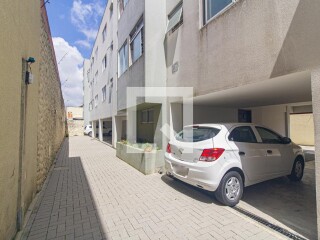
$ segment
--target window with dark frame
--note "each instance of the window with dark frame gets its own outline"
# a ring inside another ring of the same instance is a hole
[[[95,81],[96,85],[98,81],[98,69],[95,74],[96,83]]]
[[[97,61],[98,58],[98,46],[95,51],[95,57]]]
[[[130,46],[132,62],[133,64],[143,53],[143,43],[144,39],[143,34],[143,26],[144,28],[143,18],[141,18],[136,25],[130,35]]]
[[[128,68],[128,45],[126,40],[125,42],[120,49],[118,53],[118,76],[120,77]]]
[[[173,10],[168,16],[168,20],[167,31],[165,32],[173,32],[181,26],[183,22],[183,2],[180,2]]]
[[[102,61],[102,71],[104,71],[106,69],[107,65],[107,55],[105,55]]]
[[[96,108],[98,105],[98,93],[95,97],[94,103],[96,104],[94,104]]]
[[[105,42],[107,34],[107,25],[105,25],[103,30],[102,35],[103,42]]]
[[[263,143],[272,144],[281,144],[283,143],[282,136],[266,128],[262,127],[256,127],[257,130],[260,136]]]
[[[251,123],[252,121],[252,114],[251,110],[239,109],[238,112],[238,122],[243,123]]]
[[[113,14],[113,3],[112,1],[109,8],[110,14],[110,20],[112,18]]]
[[[203,0],[203,5],[204,9],[203,13],[204,19],[204,24],[206,24],[209,20],[218,15],[219,15],[229,8],[232,5],[236,2],[238,1],[236,0]]]
[[[102,89],[102,102],[106,101],[106,84]]]
[[[124,9],[128,3],[129,0],[118,0],[119,6],[118,4],[119,8],[119,19],[122,14],[124,10]]]
[[[257,141],[254,133],[251,127],[249,126],[240,126],[242,127],[237,127],[234,129],[233,129],[228,138],[231,141],[240,142],[253,143],[257,143]]]
[[[149,109],[141,111],[141,123],[153,123],[154,121],[154,109]]]
[[[110,79],[109,92],[109,101],[107,102],[111,103],[112,97],[113,83],[113,78]]]

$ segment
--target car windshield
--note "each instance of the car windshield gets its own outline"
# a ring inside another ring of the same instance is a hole
[[[175,136],[176,140],[183,142],[198,142],[203,141],[208,139],[212,139],[214,137],[219,133],[220,129],[207,127],[201,127],[193,126],[191,127],[186,127],[179,133]]]

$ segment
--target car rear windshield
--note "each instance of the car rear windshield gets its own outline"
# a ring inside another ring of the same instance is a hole
[[[211,139],[217,135],[220,131],[220,129],[207,127],[185,127],[181,132],[176,135],[176,139],[179,141],[184,142],[198,142],[203,141],[209,139]]]

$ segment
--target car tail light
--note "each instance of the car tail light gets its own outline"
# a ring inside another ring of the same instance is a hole
[[[211,162],[216,160],[222,155],[225,150],[226,149],[220,148],[214,148],[210,149],[204,149],[199,159],[199,161]]]
[[[168,143],[166,150],[167,153],[171,153],[171,145]]]

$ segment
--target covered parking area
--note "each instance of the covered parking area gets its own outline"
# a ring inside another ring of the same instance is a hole
[[[91,136],[98,139],[102,142],[112,145],[112,118],[104,118],[106,119],[101,119],[94,121],[91,122],[92,128],[92,134]]]
[[[308,71],[304,71],[250,84],[195,97],[193,99],[193,122],[196,124],[205,123],[228,122],[251,122],[264,125],[278,132],[284,136],[291,137],[291,132],[290,117],[293,113],[297,113],[302,109],[308,109],[315,117],[314,122],[316,123],[315,132],[309,132],[304,134],[315,136],[316,149],[318,148],[319,140],[317,143],[319,128],[317,121],[319,109],[319,89],[320,75]],[[285,177],[272,180],[251,186],[245,189],[242,200],[238,207],[265,219],[274,224],[309,239],[317,239],[317,204],[316,189],[320,184],[317,184],[315,172],[319,172],[319,166],[315,163],[314,146],[308,146],[305,150],[307,154],[307,160],[305,168],[305,174],[302,182],[294,183]],[[170,109],[175,109],[175,111],[170,111],[174,122],[180,122],[182,110],[176,112],[176,105]],[[181,124],[176,124],[175,132],[179,130],[182,126]]]

